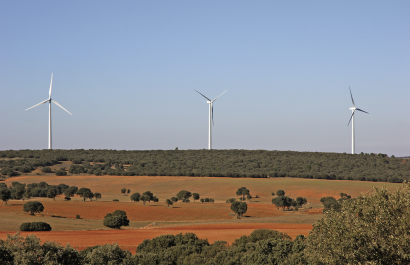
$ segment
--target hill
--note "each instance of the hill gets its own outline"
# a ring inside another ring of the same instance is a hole
[[[230,177],[241,178],[245,177],[254,178],[285,177],[319,179],[350,180],[375,181],[399,183],[410,178],[410,164],[408,159],[402,159],[388,156],[384,154],[357,154],[283,151],[249,150],[159,150],[141,151],[109,150],[16,150],[0,151],[0,174],[11,176],[31,173],[35,170],[55,165],[62,165],[62,161],[72,161],[59,168],[71,174],[106,175],[141,176],[189,176]]]

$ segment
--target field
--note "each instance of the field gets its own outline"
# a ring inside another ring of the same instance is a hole
[[[2,221],[0,238],[5,239],[10,234],[17,232],[21,223],[32,221],[43,221],[49,223],[54,230],[50,232],[23,232],[22,235],[35,234],[43,241],[57,241],[64,245],[68,243],[80,249],[93,245],[117,242],[121,246],[134,252],[136,246],[144,240],[164,234],[173,234],[191,232],[202,238],[206,238],[211,242],[218,240],[225,240],[230,244],[242,235],[248,235],[255,229],[266,228],[288,233],[293,238],[299,234],[307,235],[314,222],[322,216],[320,198],[327,196],[338,198],[341,191],[355,197],[374,186],[379,187],[385,186],[390,189],[396,189],[400,184],[386,183],[377,183],[354,181],[319,180],[284,178],[253,179],[235,178],[179,177],[93,176],[24,176],[7,179],[4,183],[11,185],[12,180],[27,184],[44,181],[51,185],[65,184],[73,186],[90,188],[94,192],[99,192],[103,195],[100,200],[83,202],[81,198],[75,197],[70,201],[65,201],[62,195],[58,196],[55,201],[47,198],[36,198],[31,200],[41,201],[45,209],[43,213],[32,216],[22,212],[24,201],[9,200],[8,205],[0,204],[0,217]],[[295,198],[299,196],[307,198],[308,204],[298,211],[281,211],[271,204],[272,192],[283,189],[288,197]],[[248,187],[252,196],[260,196],[248,202],[248,210],[243,219],[235,219],[229,205],[225,201],[230,198],[238,198],[235,193],[239,187]],[[118,209],[126,211],[131,226],[118,230],[109,229],[103,226],[102,221],[105,215]],[[214,198],[216,203],[200,203],[199,201],[187,203],[178,202],[168,208],[163,201],[174,196],[182,189],[199,193],[202,198]],[[131,193],[150,191],[160,199],[157,203],[147,202],[145,206],[140,202],[131,202],[129,196],[125,196],[120,193],[121,188],[131,189]],[[82,219],[75,219],[76,215],[80,215]],[[120,202],[112,202],[116,198]]]

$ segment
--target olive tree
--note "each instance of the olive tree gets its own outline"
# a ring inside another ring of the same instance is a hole
[[[341,203],[341,210],[331,209],[325,212],[324,217],[315,223],[312,230],[307,239],[307,244],[305,252],[309,262],[313,264],[410,264],[410,240],[408,240],[408,232],[410,229],[410,182],[406,182],[394,192],[390,192],[385,188],[380,189],[373,187],[371,190],[355,199],[345,200]]]

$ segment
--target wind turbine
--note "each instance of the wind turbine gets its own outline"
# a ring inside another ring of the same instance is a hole
[[[49,98],[27,109],[26,110],[26,111],[35,107],[43,104],[47,102],[49,102],[49,140],[48,149],[52,149],[52,143],[51,124],[51,102],[52,102],[67,112],[71,115],[73,115],[63,107],[57,102],[51,99],[52,87],[53,74],[52,72],[51,79],[49,93]]]
[[[354,114],[356,110],[369,114],[369,113],[356,107],[353,99],[351,90],[349,85],[349,88],[353,105],[353,107],[349,108],[352,112],[352,114],[349,120],[349,122],[347,126],[349,126],[350,122],[351,120],[352,122],[352,154],[355,154],[355,142],[354,125]]]
[[[222,93],[222,94],[215,98],[216,99],[211,100],[199,92],[200,91],[194,90],[208,100],[207,102],[209,105],[209,138],[208,149],[211,150],[212,148],[212,142],[211,125],[211,121],[213,125],[213,102],[218,98],[224,94],[227,90]]]

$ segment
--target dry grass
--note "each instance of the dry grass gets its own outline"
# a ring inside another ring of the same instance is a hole
[[[29,183],[45,181],[49,184],[56,185],[63,183],[71,186],[84,187],[88,187],[94,192],[100,192],[103,196],[102,200],[111,201],[116,198],[122,201],[129,201],[129,196],[123,196],[120,192],[121,188],[131,189],[131,193],[137,192],[141,193],[148,190],[152,192],[162,201],[176,195],[179,191],[183,189],[199,193],[202,198],[208,197],[213,198],[218,202],[225,202],[228,198],[237,197],[235,193],[238,188],[244,186],[248,188],[253,196],[258,195],[262,198],[256,200],[263,203],[271,203],[272,198],[271,193],[281,189],[285,191],[287,196],[294,198],[299,196],[306,197],[309,202],[318,203],[321,197],[330,196],[338,198],[341,192],[349,194],[355,197],[368,190],[373,186],[380,187],[385,186],[390,189],[395,189],[400,184],[373,182],[349,181],[282,178],[260,179],[234,178],[185,177],[165,177],[159,176],[155,177],[139,176],[24,176],[11,178],[6,180],[7,185],[11,185],[11,181],[18,181],[24,183]]]

